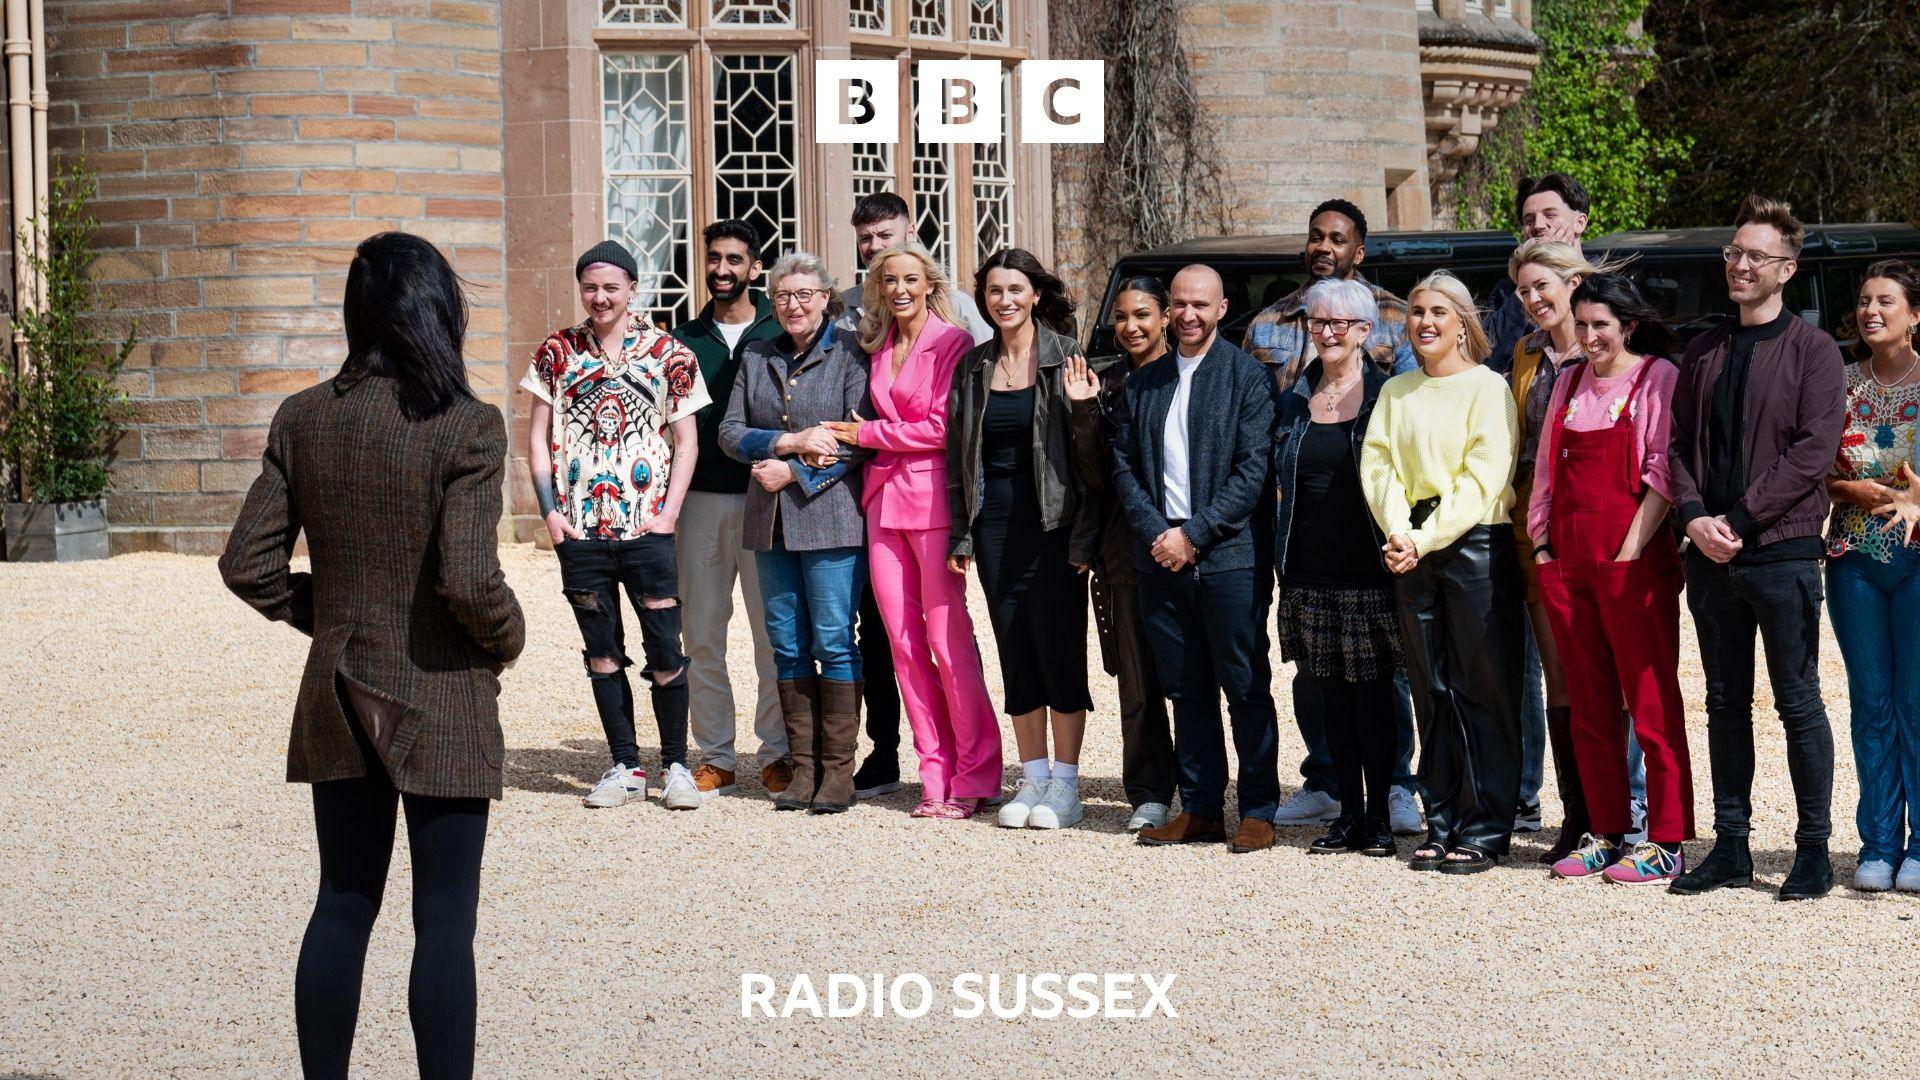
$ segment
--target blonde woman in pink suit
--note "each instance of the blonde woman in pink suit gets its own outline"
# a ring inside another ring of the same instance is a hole
[[[949,524],[945,455],[949,395],[955,368],[973,343],[969,334],[955,325],[947,277],[923,246],[909,242],[880,252],[869,265],[861,303],[860,344],[871,356],[870,390],[875,416],[827,425],[842,443],[872,450],[863,488],[872,588],[887,631],[919,762],[924,795],[913,816],[963,820],[1000,794],[1002,765],[999,723],[986,688],[965,598],[965,578],[946,568]]]

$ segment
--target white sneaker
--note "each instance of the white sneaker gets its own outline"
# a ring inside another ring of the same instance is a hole
[[[1891,863],[1883,859],[1862,860],[1858,865],[1852,886],[1855,890],[1865,892],[1884,892],[1893,888],[1895,880],[1895,869]]]
[[[1126,826],[1127,832],[1138,832],[1143,829],[1160,827],[1168,821],[1171,815],[1170,807],[1166,804],[1155,802],[1147,802],[1135,809]]]
[[[1055,779],[1048,781],[1041,801],[1033,807],[1028,816],[1027,827],[1038,829],[1059,829],[1077,824],[1083,819],[1084,813],[1083,803],[1079,796],[1077,785],[1064,780]]]
[[[1271,823],[1277,827],[1302,826],[1330,822],[1338,818],[1341,812],[1340,804],[1325,793],[1303,788],[1279,807]]]
[[[1041,785],[1036,784],[1030,779],[1023,778],[1015,797],[999,807],[997,819],[1000,827],[1019,829],[1027,827],[1031,810],[1041,801],[1045,794]]]
[[[1542,810],[1540,804],[1537,800],[1523,804],[1517,808],[1514,826],[1514,831],[1521,832],[1539,832],[1542,828]]]
[[[1413,792],[1404,786],[1395,786],[1390,789],[1389,802],[1390,827],[1393,834],[1402,836],[1419,834],[1425,831],[1425,821],[1423,812]]]
[[[660,803],[669,810],[697,810],[704,802],[692,773],[682,764],[677,763],[669,766]]]
[[[617,765],[608,769],[594,787],[583,799],[584,806],[596,808],[606,808],[617,807],[635,799],[645,800],[648,793],[648,778],[645,769],[639,767],[627,768]]]
[[[1903,860],[1894,883],[1894,887],[1897,891],[1906,892],[1920,892],[1920,860],[1909,857]]]
[[[1630,803],[1630,820],[1633,826],[1631,830],[1625,834],[1625,843],[1630,846],[1636,846],[1646,842],[1647,834],[1647,807],[1645,799],[1633,799]]]

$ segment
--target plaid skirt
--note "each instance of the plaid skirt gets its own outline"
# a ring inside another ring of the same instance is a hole
[[[1404,664],[1402,640],[1393,593],[1385,588],[1282,587],[1277,621],[1283,658],[1310,676],[1360,682],[1388,676]]]

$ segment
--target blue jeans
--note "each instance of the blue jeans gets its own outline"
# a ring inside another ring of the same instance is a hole
[[[1903,857],[1920,858],[1920,835],[1911,826],[1920,824],[1920,549],[1909,546],[1898,549],[1891,562],[1882,564],[1863,552],[1853,551],[1827,563],[1827,599],[1835,635],[1845,662],[1850,699],[1852,741],[1860,792],[1856,823],[1862,840],[1861,861],[1875,859],[1897,864]]]
[[[861,654],[855,643],[854,627],[865,581],[865,550],[857,546],[791,553],[776,536],[774,550],[756,553],[765,613],[765,622],[779,680],[820,678],[844,682],[859,681],[862,671]]]
[[[1308,753],[1300,766],[1304,789],[1323,793],[1339,801],[1341,797],[1325,733],[1324,709],[1309,679],[1296,672],[1292,682],[1292,701],[1295,721]],[[1413,762],[1416,746],[1415,730],[1409,686],[1405,670],[1396,670],[1393,676],[1397,746],[1392,785],[1414,791],[1418,790],[1413,773]]]

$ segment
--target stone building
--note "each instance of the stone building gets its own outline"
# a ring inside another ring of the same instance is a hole
[[[99,257],[94,267],[118,329],[136,326],[139,342],[123,381],[130,400],[109,508],[114,550],[216,551],[257,468],[267,423],[282,396],[327,377],[344,356],[338,308],[354,244],[379,229],[409,229],[439,243],[473,287],[468,365],[475,390],[514,419],[506,536],[536,534],[526,479],[524,405],[512,391],[535,344],[550,330],[579,319],[570,268],[576,252],[609,235],[628,243],[643,265],[643,300],[666,322],[705,303],[696,250],[699,225],[720,216],[748,217],[782,247],[817,249],[844,278],[856,273],[848,212],[857,193],[890,187],[910,196],[920,234],[962,278],[990,251],[1012,242],[1059,261],[1083,289],[1103,280],[1107,253],[1090,246],[1085,180],[1098,155],[1004,139],[997,145],[935,147],[916,143],[906,117],[896,144],[816,145],[812,137],[812,61],[848,57],[898,60],[905,102],[915,59],[993,59],[1005,67],[1010,101],[1020,59],[1053,56],[1049,24],[1124,0],[44,0],[55,152],[82,153],[98,179]],[[1201,102],[1219,133],[1229,227],[1237,232],[1299,232],[1307,207],[1330,194],[1351,198],[1390,227],[1426,228],[1458,163],[1523,86],[1535,58],[1527,0],[1192,0],[1181,9],[1180,36]]]

